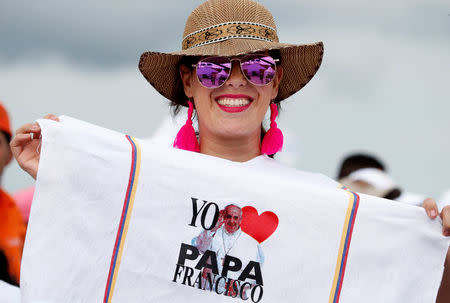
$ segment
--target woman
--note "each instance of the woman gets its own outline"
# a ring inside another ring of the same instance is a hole
[[[275,120],[280,102],[296,92],[308,83],[320,66],[323,54],[323,46],[322,42],[306,45],[296,45],[279,43],[273,17],[262,5],[250,0],[210,0],[201,5],[191,13],[187,21],[182,42],[182,51],[168,54],[152,52],[143,53],[138,67],[144,76],[154,88],[173,103],[177,110],[179,106],[189,106],[189,112],[186,124],[179,132],[174,143],[175,147],[198,152],[234,161],[245,162],[263,154],[271,155],[279,151],[282,145],[282,135],[276,124]],[[30,123],[19,128],[11,144],[15,156],[20,166],[32,176],[36,177],[39,160],[39,155],[36,151],[39,145],[40,126],[36,123]],[[436,203],[430,198],[423,204],[430,218],[435,219],[438,215]],[[445,208],[441,215],[444,220],[444,234],[450,235],[450,210]],[[262,128],[262,121],[270,105],[271,113],[271,126],[266,135]],[[198,141],[193,128],[191,120],[194,107],[197,113],[199,128]],[[50,115],[45,118],[57,120],[56,116]]]

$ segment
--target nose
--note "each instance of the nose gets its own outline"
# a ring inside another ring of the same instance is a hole
[[[244,86],[247,84],[247,80],[243,74],[241,70],[240,64],[238,60],[233,60],[232,62],[232,66],[231,73],[226,83],[226,85],[234,87],[239,87]]]

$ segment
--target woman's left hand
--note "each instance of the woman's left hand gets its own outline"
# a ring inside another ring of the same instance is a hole
[[[445,206],[442,210],[440,214],[438,211],[438,208],[436,203],[434,199],[430,198],[428,198],[423,202],[422,207],[426,210],[427,214],[431,219],[435,219],[438,215],[441,217],[443,223],[443,227],[442,231],[444,236],[450,236],[450,205]]]

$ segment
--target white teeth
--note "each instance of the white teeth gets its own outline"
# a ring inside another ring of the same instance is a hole
[[[222,106],[233,107],[238,107],[248,105],[250,102],[250,100],[243,98],[238,99],[232,98],[222,98],[216,101]]]

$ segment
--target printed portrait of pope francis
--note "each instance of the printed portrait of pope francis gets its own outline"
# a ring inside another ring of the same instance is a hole
[[[192,240],[192,244],[202,253],[208,250],[215,252],[220,273],[222,272],[224,259],[226,255],[235,257],[240,259],[243,265],[247,264],[251,261],[257,261],[262,268],[264,260],[264,255],[259,243],[254,239],[241,230],[242,214],[242,208],[233,204],[229,204],[221,211],[216,226],[210,230],[205,230]],[[244,268],[236,272],[228,272],[227,277],[236,281]],[[222,292],[225,287],[224,283],[218,286]]]

